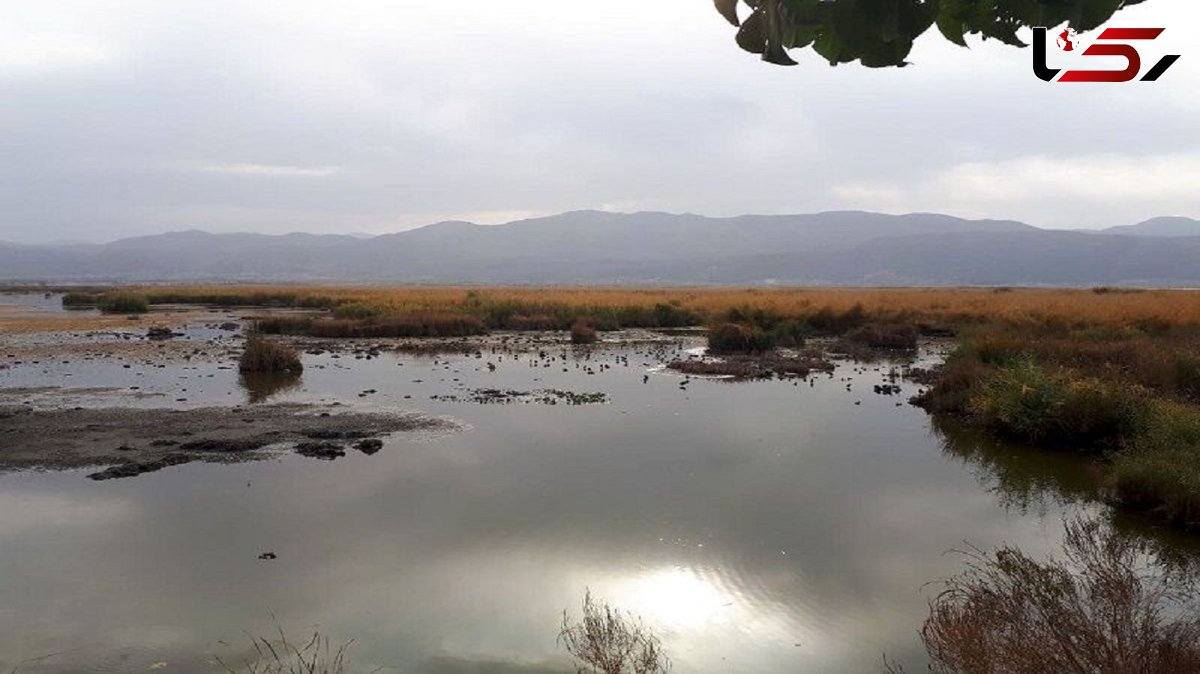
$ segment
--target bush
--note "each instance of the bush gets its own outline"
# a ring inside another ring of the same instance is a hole
[[[806,324],[793,319],[781,321],[769,330],[768,336],[774,345],[785,347],[800,347],[804,345],[810,330]]]
[[[245,348],[239,362],[239,370],[244,373],[287,373],[298,374],[302,372],[303,368],[300,358],[296,350],[283,343],[256,335],[251,335],[247,340]]]
[[[100,296],[94,293],[80,292],[70,292],[64,294],[61,301],[64,307],[91,307],[98,304]]]
[[[932,602],[921,636],[932,663],[929,670],[939,674],[1010,673],[1015,674],[1051,672],[1067,674],[1142,672],[1182,673],[1200,671],[1200,621],[1190,609],[1196,593],[1192,584],[1153,571],[1145,566],[1146,546],[1105,526],[1098,520],[1067,521],[1063,558],[1040,561],[1013,547],[1003,547],[991,553],[972,552],[969,570],[947,581],[944,589]]]
[[[571,325],[570,334],[571,342],[575,344],[591,344],[597,341],[597,334],[595,329],[584,320],[578,320]]]
[[[1200,525],[1200,415],[1194,409],[1178,404],[1163,403],[1158,405],[1144,433],[1130,442],[1127,451],[1114,456],[1111,471],[1117,502],[1134,509],[1154,511],[1165,520],[1184,528],[1193,529]]]
[[[1200,398],[1200,357],[1194,356],[1181,356],[1175,360],[1175,381],[1178,392],[1183,395],[1194,398]]]
[[[985,380],[969,404],[969,410],[983,424],[1004,435],[1038,444],[1073,447],[1088,450],[1112,448],[1121,440],[1132,437],[1142,428],[1147,412],[1146,395],[1137,387],[1108,383],[1096,379],[1074,378],[1065,373],[1050,373],[1030,359],[995,371]]]
[[[993,373],[994,369],[982,363],[961,347],[950,355],[942,366],[933,371],[932,385],[923,393],[913,398],[913,402],[932,414],[941,413],[959,415],[965,415],[970,411],[971,401],[975,396],[983,382]]]
[[[103,295],[97,303],[101,311],[107,313],[135,314],[140,313],[145,313],[149,311],[149,302],[146,296],[133,293],[114,293]]]
[[[708,332],[708,348],[711,353],[757,353],[767,351],[774,347],[774,343],[768,334],[758,327],[753,325],[737,323],[722,323],[710,328]]]
[[[606,604],[596,604],[588,591],[583,602],[583,615],[579,623],[572,623],[565,612],[558,640],[575,661],[577,672],[597,672],[601,674],[667,674],[671,668],[670,660],[663,650],[659,639],[637,619],[626,615]]]

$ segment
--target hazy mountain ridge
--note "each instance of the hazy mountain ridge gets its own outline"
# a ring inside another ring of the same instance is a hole
[[[578,211],[488,227],[455,220],[366,239],[351,235],[212,233],[190,230],[89,245],[0,245],[0,279],[18,281],[357,281],[422,283],[603,284],[994,285],[1093,285],[1097,284],[1200,285],[1200,221],[1183,218],[1161,218],[1096,232],[1045,230],[1015,221],[964,219],[936,214],[884,215],[853,210],[812,214],[715,218],[687,214]]]

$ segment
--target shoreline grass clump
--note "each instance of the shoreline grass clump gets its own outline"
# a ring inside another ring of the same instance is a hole
[[[243,373],[265,374],[270,373],[284,373],[298,376],[304,369],[298,353],[294,348],[275,340],[269,339],[257,334],[251,334],[247,339],[245,347],[239,361],[239,370]]]
[[[1025,360],[997,369],[986,377],[968,405],[968,411],[982,425],[1011,438],[1043,445],[1095,451],[1116,448],[1120,441],[1134,436],[1144,427],[1148,413],[1144,393],[1136,387],[1123,386],[1049,370],[1030,360]]]
[[[590,323],[582,319],[574,321],[570,328],[570,343],[583,345],[597,342],[597,333],[596,329],[592,327]]]
[[[1119,533],[1098,520],[1068,520],[1062,558],[1036,559],[1009,545],[988,553],[970,551],[967,571],[946,581],[944,588],[930,604],[930,613],[920,635],[931,661],[930,671],[941,674],[1053,672],[1067,674],[1134,672],[1200,672],[1200,619],[1196,611],[1196,594],[1194,582],[1165,574],[1151,566],[1146,542]]]
[[[756,325],[745,323],[726,322],[709,327],[707,338],[709,352],[716,354],[751,353],[762,353],[775,348],[775,343],[769,334]]]
[[[150,304],[145,295],[128,292],[120,292],[102,295],[97,301],[97,305],[101,312],[117,314],[139,314],[149,312]]]

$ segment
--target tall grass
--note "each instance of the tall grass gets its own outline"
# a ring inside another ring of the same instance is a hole
[[[97,300],[97,305],[102,312],[107,313],[134,314],[145,313],[149,311],[149,302],[146,296],[137,293],[127,292],[117,292],[103,295]]]
[[[230,306],[266,306],[332,309],[357,302],[389,314],[434,310],[464,311],[481,317],[490,328],[501,328],[512,316],[550,316],[557,322],[556,329],[566,330],[576,317],[596,314],[598,329],[609,329],[600,319],[626,321],[630,327],[678,327],[714,321],[725,312],[747,307],[773,315],[803,321],[821,333],[840,334],[869,321],[910,323],[925,331],[984,323],[1008,325],[1023,329],[1041,325],[1135,326],[1142,330],[1200,325],[1200,293],[1181,290],[1094,293],[1090,290],[1056,289],[1011,289],[1005,292],[976,288],[905,289],[745,288],[533,288],[271,286],[151,286],[128,289],[146,295],[151,304],[194,303]],[[111,289],[93,288],[75,292],[102,293]]]
[[[295,349],[285,344],[252,333],[247,339],[245,347],[239,361],[239,370],[243,373],[265,374],[270,373],[288,373],[296,376],[302,372],[303,366],[299,355]]]
[[[277,628],[279,639],[273,640],[262,637],[251,637],[253,653],[237,662],[228,663],[218,655],[213,658],[226,674],[343,674],[346,670],[346,654],[353,644],[352,640],[335,646],[318,632],[314,632],[307,640],[299,642],[290,641],[282,628]]]

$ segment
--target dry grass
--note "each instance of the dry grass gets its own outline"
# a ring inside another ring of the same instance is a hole
[[[243,373],[286,373],[294,375],[301,374],[303,367],[299,355],[295,349],[287,345],[274,340],[268,339],[256,334],[251,334],[247,339],[245,348],[239,360],[239,370]]]
[[[558,640],[575,661],[577,674],[599,673],[604,674],[665,674],[671,670],[671,664],[657,637],[644,626],[640,620],[627,615],[608,605],[594,602],[589,591],[585,596],[582,607],[583,615],[579,622],[573,622],[565,611]]]
[[[571,325],[570,330],[570,338],[572,343],[577,344],[591,344],[597,342],[597,335],[596,331],[587,321],[580,319]]]
[[[929,670],[941,674],[1122,674],[1131,673],[1181,674],[1200,671],[1200,620],[1195,612],[1195,586],[1181,579],[1165,576],[1151,567],[1143,543],[1119,534],[1096,519],[1067,521],[1063,558],[1038,561],[1017,548],[1003,547],[991,553],[969,552],[970,564],[964,573],[947,581],[944,589],[933,601],[921,637],[932,662]]]
[[[218,656],[214,658],[226,674],[343,674],[346,670],[346,654],[353,641],[333,646],[327,637],[323,637],[316,631],[304,642],[290,642],[283,629],[278,627],[278,640],[270,640],[264,637],[250,637],[254,653],[231,665]]]
[[[674,288],[642,289],[614,288],[536,288],[269,286],[149,286],[129,290],[146,295],[152,304],[196,302],[237,306],[285,306],[327,308],[358,302],[393,313],[438,310],[466,310],[472,307],[508,305],[532,309],[523,315],[536,316],[538,306],[614,309],[628,307],[651,309],[659,305],[676,307],[708,317],[746,306],[784,316],[809,317],[825,309],[837,315],[858,308],[871,317],[911,319],[928,327],[984,322],[1000,322],[1020,326],[1055,324],[1124,325],[1153,323],[1170,326],[1200,324],[1200,292],[1179,290],[1112,291],[1102,292],[1080,289],[990,289],[966,288],[908,289],[734,289]]]

